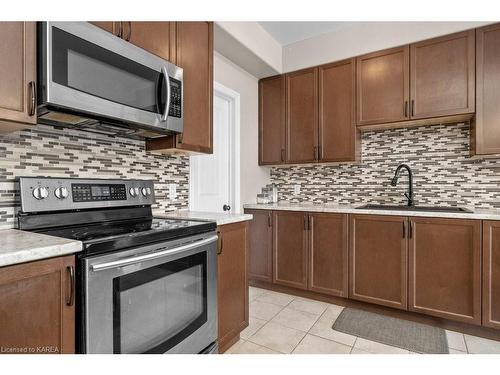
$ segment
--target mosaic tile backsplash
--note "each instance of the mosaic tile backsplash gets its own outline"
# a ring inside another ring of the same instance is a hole
[[[16,177],[25,176],[75,177],[90,178],[123,178],[150,179],[155,181],[155,192],[157,203],[154,208],[168,211],[188,207],[189,185],[189,158],[184,156],[172,156],[149,154],[145,150],[143,141],[122,138],[45,125],[38,125],[34,128],[0,136],[0,228],[10,228],[15,226],[16,219],[15,215],[19,208],[19,197],[15,182]],[[176,184],[177,196],[175,200],[168,199],[168,187],[171,183]]]
[[[346,164],[309,166],[275,167],[271,169],[271,182],[277,183],[279,191],[279,199],[294,202],[335,203],[381,203],[406,204],[406,199],[403,195],[408,186],[406,171],[402,171],[397,187],[391,187],[390,181],[394,175],[395,170],[400,163],[407,163],[412,169],[414,177],[414,189],[416,204],[427,205],[433,204],[444,205],[455,205],[473,208],[500,208],[500,159],[473,159],[469,157],[469,124],[454,124],[367,132],[362,134],[362,161],[358,164]],[[294,195],[294,184],[300,184],[300,194]]]

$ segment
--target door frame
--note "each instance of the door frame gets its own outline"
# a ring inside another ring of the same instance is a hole
[[[240,101],[240,94],[218,82],[214,81],[213,89],[213,95],[223,99],[227,101],[229,105],[229,114],[230,118],[229,131],[229,177],[230,181],[229,198],[232,213],[241,213],[241,202],[240,197],[241,193],[240,184]],[[192,202],[194,201],[193,164],[194,163],[190,162],[189,173],[189,209],[193,211]]]

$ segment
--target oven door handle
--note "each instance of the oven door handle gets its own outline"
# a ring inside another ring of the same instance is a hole
[[[195,248],[213,243],[217,241],[218,237],[215,235],[208,238],[184,245],[177,247],[153,253],[146,254],[132,257],[109,262],[93,265],[91,266],[91,270],[95,272],[105,270],[121,267],[144,261],[152,260],[166,256],[170,256],[178,253],[190,250]]]
[[[167,96],[163,115],[161,116],[161,120],[163,121],[167,121],[168,116],[171,102],[171,84],[166,65],[161,68],[161,71],[163,74],[165,81],[167,89],[167,93],[166,96]]]

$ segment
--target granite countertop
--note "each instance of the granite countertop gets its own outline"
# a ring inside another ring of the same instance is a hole
[[[407,210],[392,210],[356,209],[363,204],[356,205],[327,203],[325,204],[298,203],[283,202],[270,204],[245,204],[244,208],[251,209],[278,210],[317,212],[344,213],[387,215],[421,217],[452,218],[486,220],[500,220],[500,209],[475,209],[472,213],[458,212],[413,211]]]
[[[154,217],[165,218],[188,219],[207,221],[216,221],[217,225],[222,225],[234,223],[251,220],[254,218],[251,214],[225,213],[207,212],[184,210],[179,210],[177,211],[168,212],[160,211],[154,211],[153,214]]]
[[[75,253],[82,250],[82,243],[79,241],[72,240],[25,231],[14,229],[5,229],[0,231],[0,267],[48,258]]]

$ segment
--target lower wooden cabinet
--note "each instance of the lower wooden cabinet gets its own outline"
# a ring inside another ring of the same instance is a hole
[[[219,351],[222,353],[238,340],[240,332],[248,326],[248,307],[249,307],[247,266],[248,252],[248,223],[245,222],[223,225],[219,227],[218,262],[218,329]]]
[[[409,310],[435,316],[476,324],[481,324],[481,222],[477,220],[445,219],[427,218],[410,218],[409,253]]]
[[[308,225],[309,233],[309,289],[316,292],[342,297],[347,297],[348,273],[348,219],[346,214],[332,214],[314,213],[309,215]]]
[[[46,354],[55,353],[74,353],[75,347],[75,319],[74,256],[66,256],[0,268],[0,347],[13,352]]]
[[[272,250],[272,211],[264,210],[250,210],[246,209],[245,213],[253,215],[253,219],[249,224],[249,278],[255,280],[259,280],[268,282],[272,282],[272,259],[273,255]]]
[[[351,215],[350,223],[349,272],[349,297],[358,300],[407,310],[407,278],[408,244],[406,238],[407,217],[394,216],[367,215]]]
[[[307,271],[308,267],[307,250],[307,214],[303,212],[279,211],[273,211],[273,218],[273,283],[301,289],[307,289]]]
[[[483,221],[483,251],[482,306],[482,324],[487,327],[500,328],[500,221]]]

